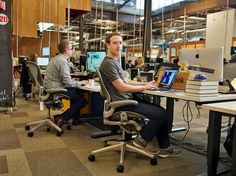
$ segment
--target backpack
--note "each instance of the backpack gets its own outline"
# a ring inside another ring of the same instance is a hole
[[[234,123],[230,130],[230,132],[227,136],[225,141],[224,144],[223,144],[226,151],[228,155],[232,158],[232,151],[233,137],[233,133],[235,126],[235,125]]]

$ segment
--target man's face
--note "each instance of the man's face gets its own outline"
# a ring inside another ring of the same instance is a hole
[[[110,43],[107,43],[106,45],[109,53],[114,57],[119,57],[121,55],[122,45],[123,42],[121,36],[112,36],[110,39]]]
[[[72,45],[69,45],[67,49],[66,48],[66,53],[69,57],[72,56]]]

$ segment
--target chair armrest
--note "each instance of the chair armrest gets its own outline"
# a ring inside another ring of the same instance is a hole
[[[136,105],[139,103],[137,101],[133,100],[122,100],[120,101],[116,101],[109,103],[109,106],[113,108],[116,108],[128,105]]]
[[[46,92],[50,94],[60,93],[67,92],[67,90],[65,89],[60,88],[62,89],[45,89]]]

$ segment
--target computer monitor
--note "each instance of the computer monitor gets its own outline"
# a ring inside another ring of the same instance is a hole
[[[19,57],[18,62],[18,64],[23,64],[24,62],[29,60],[30,59],[26,56],[19,56],[18,59]]]
[[[91,51],[87,52],[87,69],[86,67],[87,72],[95,72],[95,68],[93,67],[100,67],[101,62],[102,62],[106,55],[106,52],[104,51]]]
[[[47,64],[48,66],[49,61],[49,57],[38,57],[37,60],[37,65],[41,68],[46,68]]]
[[[82,72],[86,70],[87,60],[87,56],[85,55],[81,55],[80,58],[80,62],[79,60],[80,64],[80,71]]]
[[[231,55],[236,55],[236,46],[232,46],[231,49]]]
[[[201,73],[205,74],[207,79],[210,80],[222,81],[223,79],[223,67],[224,49],[222,48],[201,48],[197,49],[180,49],[179,54],[179,62],[187,62],[190,67],[191,72],[190,73],[190,77],[192,77],[197,74]]]
[[[42,50],[42,56],[50,56],[50,47],[43,47]]]

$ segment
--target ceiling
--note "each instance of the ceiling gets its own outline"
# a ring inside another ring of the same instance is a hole
[[[107,32],[118,31],[123,35],[123,38],[127,45],[135,45],[140,44],[142,36],[143,26],[143,10],[137,9],[135,8],[136,0],[103,0],[103,2],[93,1],[92,6],[92,12],[83,15],[84,23],[83,31],[84,35],[84,43],[86,44],[86,48],[97,47],[103,48],[104,46],[102,40]],[[173,42],[180,39],[189,40],[198,40],[205,37],[206,21],[206,14],[224,9],[226,6],[221,6],[213,9],[205,7],[200,7],[203,0],[189,0],[169,5],[161,9],[157,9],[152,12],[152,44],[155,45],[162,41],[161,39],[165,38],[166,42]],[[74,44],[78,44],[79,38],[79,27],[80,19],[73,10],[70,10],[70,31],[67,26],[62,27],[62,37],[68,38],[68,31],[69,31],[70,40],[74,42]],[[188,7],[190,8],[193,3],[197,4],[197,8],[192,9],[191,13],[184,13],[184,7]],[[111,1],[113,3],[108,3],[107,1]]]

